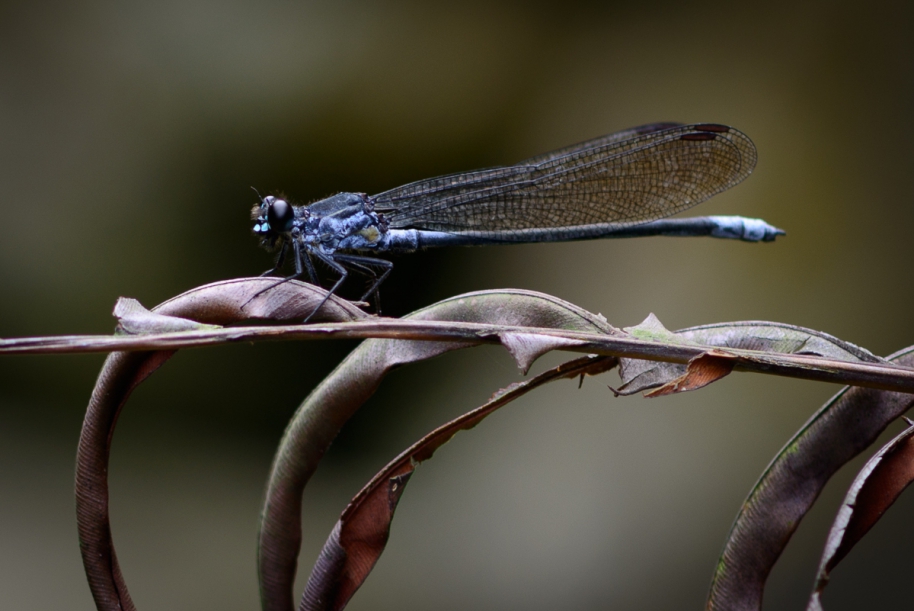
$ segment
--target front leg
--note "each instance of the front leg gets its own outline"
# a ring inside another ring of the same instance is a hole
[[[288,245],[284,243],[277,258],[274,267],[261,274],[260,273],[260,277],[264,277],[272,274],[279,270],[283,266]]]
[[[298,241],[292,241],[295,257],[295,274],[282,279],[259,291],[252,296],[245,304],[245,305],[255,298],[264,293],[275,288],[280,285],[292,280],[298,279],[303,276],[305,271],[302,262],[304,254]],[[308,270],[313,279],[315,275],[313,267],[308,259]],[[265,276],[281,266],[281,261],[277,267],[261,275],[261,277]],[[279,258],[284,256],[286,248],[285,244]]]

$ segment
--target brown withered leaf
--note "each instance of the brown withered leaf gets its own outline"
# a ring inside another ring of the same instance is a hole
[[[371,396],[388,373],[395,368],[472,346],[465,342],[443,342],[382,339],[371,339],[363,342],[326,378],[315,388],[302,404],[287,427],[273,464],[261,519],[259,554],[259,571],[263,608],[268,611],[283,611],[293,608],[293,590],[302,535],[302,494],[325,452],[344,424]],[[405,319],[465,322],[560,329],[609,334],[619,333],[605,319],[555,297],[530,291],[517,290],[478,291],[450,298],[409,315]]]
[[[704,353],[690,360],[684,373],[680,376],[667,382],[662,386],[645,394],[645,397],[654,398],[698,389],[708,385],[728,375],[732,372],[735,362],[735,357],[731,354],[717,350],[712,350]]]
[[[786,354],[804,354],[849,361],[878,362],[883,360],[866,350],[825,333],[791,325],[761,321],[747,321],[706,325],[689,328],[674,332],[668,331],[652,313],[641,324],[623,330],[638,339],[727,348],[744,349]],[[659,387],[683,375],[687,365],[673,363],[624,358],[620,362],[619,372],[622,383],[615,391],[621,395],[629,395]]]
[[[263,320],[279,323],[301,323],[323,299],[327,291],[314,285],[298,281],[290,281],[277,285],[277,278],[259,277],[226,280],[197,287],[168,300],[153,309],[158,314],[177,315],[172,312],[189,310],[194,312],[195,320],[205,321],[211,324],[227,325],[249,320]],[[341,322],[369,318],[367,314],[351,302],[334,295],[311,317],[311,322]]]
[[[807,611],[822,611],[821,596],[828,583],[831,572],[876,523],[914,479],[914,423],[906,419],[908,427],[888,443],[864,465],[851,485],[830,531],[817,576],[815,589],[807,607]]]
[[[768,576],[795,531],[833,474],[873,443],[887,426],[914,405],[914,394],[885,391],[860,387],[844,387],[809,419],[779,453],[762,475],[741,507],[729,534],[714,574],[707,604],[708,611],[757,611],[762,609],[762,598]],[[887,362],[906,367],[914,367],[914,346],[886,358]]]
[[[175,354],[173,350],[143,352],[113,352],[106,360],[92,393],[84,421],[78,447],[76,471],[76,506],[80,548],[89,585],[97,608],[101,611],[131,611],[135,609],[118,564],[110,529],[108,505],[109,497],[108,481],[109,451],[118,417],[132,390]],[[272,278],[254,278],[218,282],[194,289],[165,302],[150,312],[134,301],[120,301],[116,310],[122,317],[122,327],[132,333],[186,330],[200,326],[226,325],[254,318],[299,322],[311,313],[327,292],[301,282],[288,282],[252,300],[252,296],[277,281]],[[348,321],[368,316],[342,299],[331,298],[313,319]]]
[[[341,611],[367,577],[386,546],[394,513],[405,486],[417,466],[429,458],[458,432],[472,428],[493,412],[538,387],[552,381],[602,373],[615,366],[616,358],[589,356],[570,361],[526,381],[516,383],[496,394],[484,405],[449,422],[433,431],[402,453],[373,478],[353,499],[344,511],[328,539],[312,572],[301,601],[300,611]]]
[[[530,333],[500,333],[499,337],[501,342],[514,358],[523,375],[527,373],[535,360],[548,352],[571,346],[581,345],[583,341],[567,338]]]
[[[147,309],[135,299],[120,297],[116,303],[114,313],[118,320],[116,332],[130,335],[186,331],[219,327],[219,325],[209,325],[185,318],[165,315],[153,312]]]

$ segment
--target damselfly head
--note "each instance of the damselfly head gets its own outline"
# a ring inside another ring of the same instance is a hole
[[[266,196],[259,205],[254,206],[251,213],[251,217],[254,222],[253,232],[257,235],[267,237],[288,232],[292,229],[295,216],[294,209],[287,201],[271,196]]]

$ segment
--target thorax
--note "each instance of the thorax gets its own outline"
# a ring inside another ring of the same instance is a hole
[[[331,254],[339,250],[346,251],[377,251],[384,241],[387,225],[383,218],[373,211],[373,207],[366,194],[340,193],[303,208],[296,216],[295,227],[298,231],[298,237],[308,249],[318,249],[325,254]]]

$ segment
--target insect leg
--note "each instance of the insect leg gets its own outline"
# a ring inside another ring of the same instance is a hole
[[[375,312],[380,316],[380,308],[379,291],[375,290],[378,282],[378,273],[370,267],[361,263],[346,259],[346,255],[337,256],[337,260],[345,259],[345,264],[354,271],[360,272],[369,278],[372,288],[359,300],[364,302],[374,289]]]
[[[311,283],[317,286],[321,286],[314,266],[309,253],[306,251],[302,252],[298,255],[308,272]]]
[[[360,300],[364,301],[373,294],[377,297],[379,286],[393,270],[393,263],[384,259],[352,255],[337,255],[335,259],[348,263],[353,266],[369,270],[371,266],[384,269],[380,276],[372,271],[371,274],[375,279],[371,287],[365,293]],[[380,314],[379,307],[377,307],[378,314]],[[377,302],[375,306],[380,306]]]
[[[339,255],[336,256],[326,255],[316,251],[313,255],[323,262],[340,275],[340,277],[311,314],[306,317],[303,323],[307,323],[323,306],[335,292],[348,276],[348,270],[335,260]]]
[[[292,280],[296,280],[302,277],[305,272],[302,261],[306,254],[302,252],[299,242],[292,241],[295,257],[295,274],[282,279],[259,291],[252,296],[245,304],[245,305],[255,298],[264,293],[275,288],[280,285]],[[310,260],[306,260],[309,273],[314,280],[315,276]],[[282,255],[285,253],[285,246],[284,246]]]
[[[283,266],[287,250],[288,244],[284,243],[278,256],[275,262],[274,267],[261,274],[260,273],[260,277],[268,276],[279,270]]]

